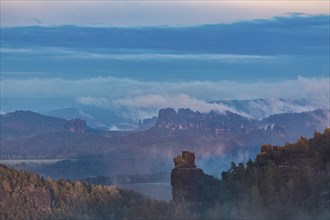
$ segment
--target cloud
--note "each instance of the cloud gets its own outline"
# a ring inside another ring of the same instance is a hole
[[[270,98],[301,99],[308,100],[308,108],[329,108],[329,78],[325,77],[321,78],[314,78],[298,77],[298,79],[281,82],[264,82],[244,83],[232,81],[180,81],[176,82],[148,81],[141,81],[128,78],[106,77],[96,77],[96,78],[73,80],[68,80],[59,78],[53,79],[38,79],[38,78],[22,80],[10,79],[1,80],[0,85],[1,97],[68,97],[76,99],[78,103],[109,109],[113,109],[124,113],[125,117],[136,118],[141,118],[157,114],[158,110],[165,107],[184,108],[185,107],[204,112],[214,109],[220,111],[236,111],[235,109],[223,104],[208,103],[208,101],[217,100],[247,99]],[[279,102],[275,102],[263,107],[277,111],[283,109],[287,104]],[[290,109],[297,111],[306,110],[306,106],[300,108],[298,104]],[[258,109],[263,108],[259,106]]]
[[[103,97],[92,97],[89,96],[85,97],[80,97],[76,100],[80,103],[86,105],[90,105],[98,107],[106,108],[110,108],[112,107],[112,103],[107,98]]]
[[[0,53],[4,55],[41,55],[44,57],[46,56],[50,58],[59,59],[77,59],[112,60],[135,61],[158,60],[165,60],[182,61],[186,60],[195,61],[209,61],[232,62],[255,62],[276,60],[280,60],[282,56],[268,56],[254,55],[232,54],[218,54],[214,53],[210,54],[205,53],[199,54],[191,54],[181,53],[177,54],[173,53],[165,53],[161,51],[133,50],[125,50],[126,53],[123,53],[123,50],[102,50],[102,52],[92,51],[88,51],[74,50],[66,48],[39,47],[25,48],[10,48],[2,47],[0,49]]]
[[[292,112],[299,112],[310,111],[315,110],[316,106],[319,106],[312,103],[311,100],[303,99],[293,100],[295,99],[284,99],[273,98],[269,99],[262,99],[250,100],[240,101],[238,104],[235,100],[233,101],[222,101],[218,102],[233,108],[238,108],[242,111],[254,118],[258,119],[262,119],[271,115]]]
[[[289,55],[306,54],[304,55],[317,54],[328,55],[329,47],[329,16],[325,15],[311,16],[292,15],[283,17],[276,17],[269,19],[260,19],[237,22],[226,24],[220,23],[220,24],[185,27],[151,27],[129,28],[69,26],[39,27],[1,28],[2,37],[1,42],[3,46],[12,45],[16,47],[43,47],[66,48],[76,48],[80,51],[83,49],[124,49],[158,51],[167,51],[168,55],[163,55],[167,58],[173,58],[173,51],[187,55],[196,53],[203,54],[225,54],[268,55]],[[119,54],[111,55],[95,53],[85,53],[80,56],[90,58],[107,59],[120,58]],[[136,54],[130,54],[132,58],[137,59]],[[145,56],[151,57],[153,54],[145,54]],[[177,56],[180,58],[185,56]]]
[[[80,53],[72,52],[71,54],[67,53],[66,55],[62,55],[61,58],[65,59],[68,58],[91,59],[117,60],[132,61],[156,60],[175,60],[180,61],[184,60],[207,61],[235,62],[259,62],[262,60],[271,60],[277,58],[274,56],[265,56],[251,55],[229,54],[177,54],[155,53],[142,53],[128,54],[98,53],[86,53],[82,52]]]
[[[194,111],[207,112],[211,110],[217,111],[221,113],[225,113],[225,111],[229,111],[240,114],[244,116],[249,117],[250,116],[242,112],[239,112],[235,109],[222,104],[213,103],[209,103],[204,100],[193,98],[186,94],[181,94],[169,96],[167,95],[149,95],[137,96],[132,98],[128,98],[116,100],[114,100],[113,105],[123,107],[130,109],[131,117],[133,118],[137,116],[140,118],[148,118],[153,116],[157,113],[159,109],[171,107],[177,110],[181,108],[188,108]]]

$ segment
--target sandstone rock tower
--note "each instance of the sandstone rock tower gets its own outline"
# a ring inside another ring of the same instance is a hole
[[[171,173],[172,197],[172,201],[180,203],[207,203],[212,202],[216,200],[219,194],[220,186],[219,188],[220,181],[214,177],[205,174],[202,169],[196,168],[195,161],[195,157],[194,153],[187,151],[183,151],[181,155],[178,156],[173,159],[175,167]]]

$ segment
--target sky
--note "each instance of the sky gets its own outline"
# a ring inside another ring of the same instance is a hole
[[[247,1],[65,1],[29,1],[1,0],[1,26],[0,71],[1,113],[21,109],[27,109],[42,112],[69,107],[101,109],[113,112],[126,119],[136,120],[156,115],[159,109],[167,107],[188,108],[205,112],[214,109],[221,111],[228,110],[243,114],[235,109],[208,101],[240,99],[277,99],[308,100],[306,107],[296,106],[290,107],[292,111],[302,111],[317,108],[330,108],[329,68],[329,1]],[[274,112],[281,112],[287,109],[280,104],[272,106]]]
[[[143,1],[135,0],[119,0],[87,1],[77,0],[71,1],[39,0],[35,1],[31,0],[1,0],[1,26],[45,25],[61,25],[65,24],[98,26],[147,26],[170,25],[193,25],[223,23],[227,23],[250,19],[263,18],[285,15],[289,13],[320,14],[329,14],[329,0],[260,0],[256,1],[248,0],[233,0],[229,1],[221,0],[205,0],[201,1],[177,0],[147,0]]]

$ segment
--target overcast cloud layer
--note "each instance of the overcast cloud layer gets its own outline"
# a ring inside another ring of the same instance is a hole
[[[319,15],[315,16],[297,15],[283,16],[270,19],[256,20],[224,24],[171,28],[167,27],[129,28],[100,28],[70,26],[48,27],[27,27],[1,28],[1,47],[0,51],[1,59],[1,79],[16,78],[46,77],[50,78],[77,79],[113,76],[114,77],[127,77],[144,81],[184,81],[188,80],[203,81],[223,81],[223,80],[252,82],[259,81],[283,81],[296,79],[298,76],[319,78],[329,76],[329,16]]]

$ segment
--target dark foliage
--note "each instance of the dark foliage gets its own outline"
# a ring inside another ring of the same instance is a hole
[[[0,172],[1,182],[0,187],[1,191],[0,198],[0,219],[134,219],[163,219],[174,218],[175,208],[172,204],[161,201],[152,200],[138,193],[128,190],[119,188],[114,186],[108,187],[100,185],[90,185],[85,182],[79,181],[73,182],[66,180],[60,180],[54,181],[49,178],[46,180],[37,175],[22,171],[18,171],[0,164]]]
[[[295,144],[287,144],[281,148],[276,146],[272,147],[271,154],[262,153],[258,155],[255,161],[249,160],[245,165],[241,163],[237,165],[233,162],[230,170],[222,173],[222,189],[220,203],[220,212],[222,217],[226,218],[271,219],[329,219],[330,215],[329,211],[330,199],[330,181],[329,177],[330,167],[330,130],[328,127],[323,133],[315,132],[313,139],[299,138]],[[275,157],[280,148],[282,152],[280,158]],[[262,150],[272,146],[268,145],[263,145]],[[269,157],[265,164],[262,157]]]

